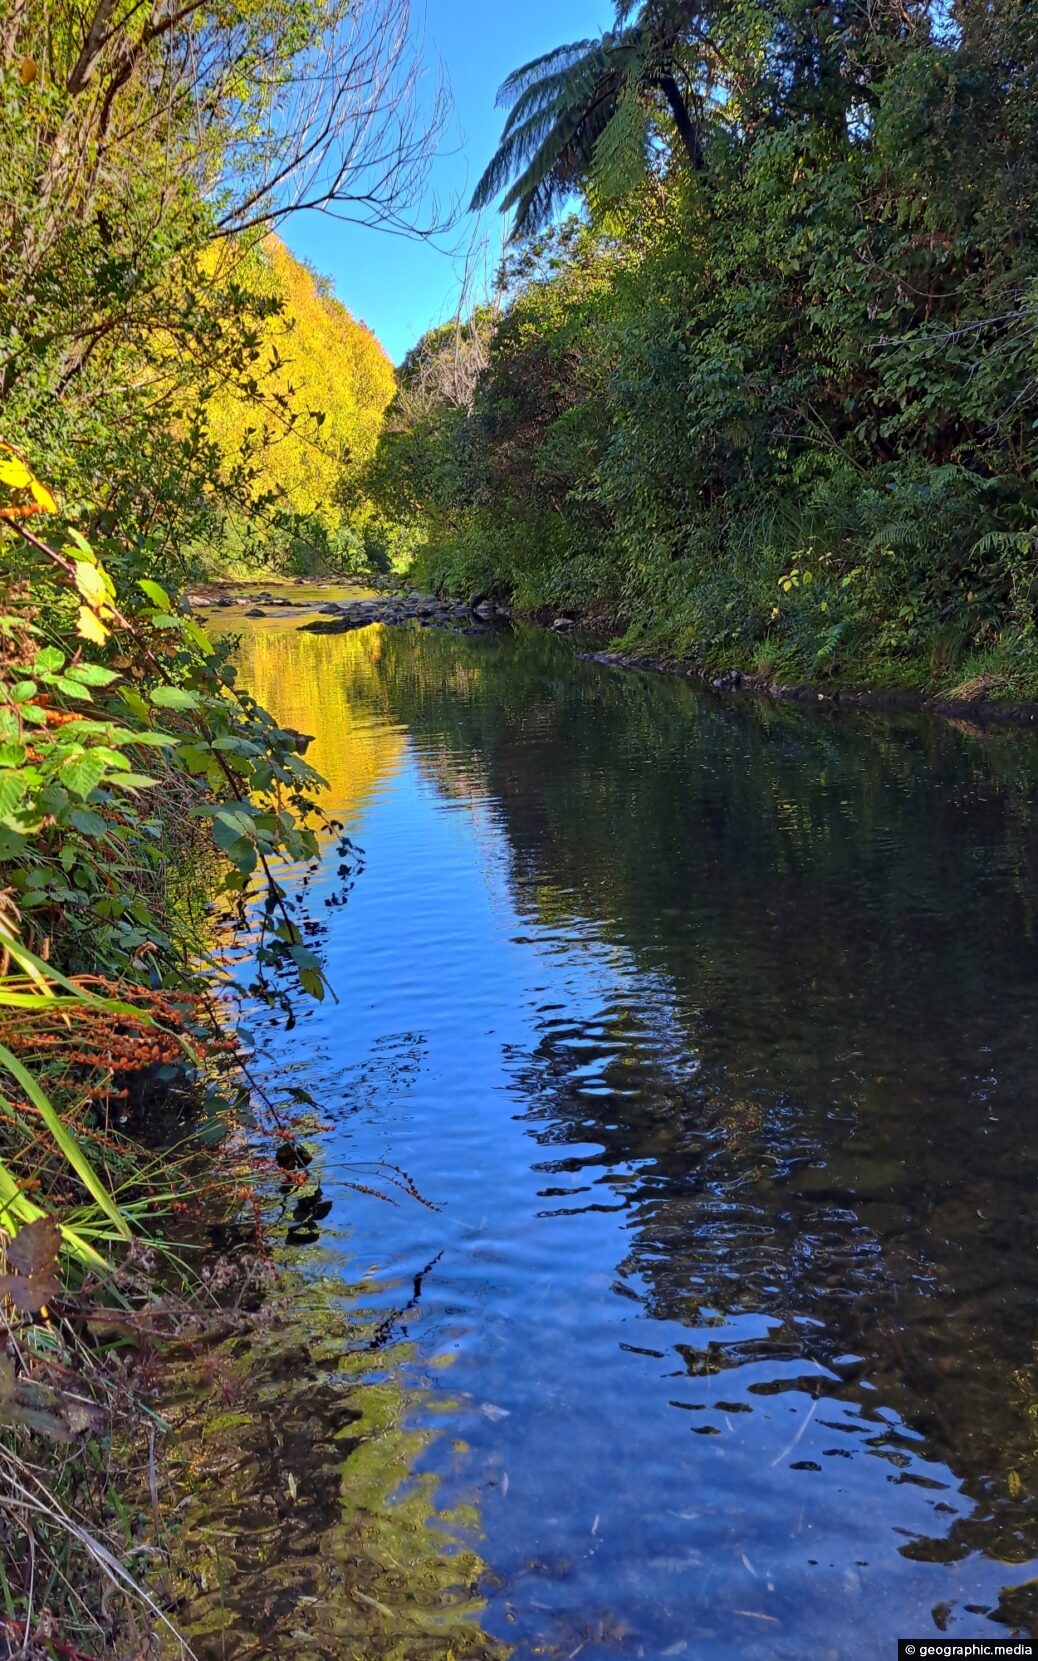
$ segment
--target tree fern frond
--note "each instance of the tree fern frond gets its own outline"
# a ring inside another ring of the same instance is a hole
[[[519,96],[508,115],[503,131],[506,135],[533,110],[561,105],[572,107],[592,95],[598,82],[611,71],[612,66],[604,53],[596,50],[566,68],[531,85]]]
[[[541,223],[555,203],[565,198],[591,172],[595,144],[615,109],[618,93],[611,81],[599,88],[593,101],[579,104],[560,115],[534,148],[536,122],[531,120],[528,146],[523,143],[523,133],[511,134],[510,156],[515,157],[526,148],[529,159],[500,204],[502,213],[517,208],[513,237]],[[478,207],[493,198],[492,180],[487,175],[511,172],[510,166],[499,168],[497,164],[505,161],[499,150],[479,185],[472,202]],[[539,188],[547,182],[549,174],[554,175],[550,191]]]
[[[517,238],[526,232],[546,223],[568,193],[550,173],[545,179],[519,196],[514,204],[515,211],[512,238]]]
[[[594,142],[598,129],[588,125],[588,116],[571,115],[566,121],[555,125],[533,155],[502,201],[501,211],[506,212],[534,190],[551,174],[556,175],[558,189],[564,195],[580,172],[591,168]]]
[[[475,188],[470,206],[474,211],[487,206],[504,190],[517,171],[524,170],[531,154],[538,151],[550,133],[558,124],[552,111],[532,117],[528,123],[506,136],[502,141]]]
[[[556,48],[516,70],[504,81],[498,91],[496,102],[500,107],[510,103],[526,91],[528,87],[541,80],[549,73],[560,74],[568,67],[601,46],[601,40],[585,40]]]
[[[594,144],[590,189],[594,208],[606,207],[639,185],[645,176],[647,158],[648,112],[640,95],[637,82],[633,78],[627,82],[614,110]]]
[[[482,210],[508,185],[501,211],[516,210],[512,237],[547,217],[555,205],[578,188],[587,188],[604,202],[613,200],[640,182],[647,162],[648,105],[663,96],[673,114],[677,135],[697,170],[705,167],[698,123],[691,118],[676,78],[678,67],[678,37],[662,25],[673,15],[694,13],[686,0],[644,0],[635,23],[623,23],[633,8],[622,2],[617,9],[621,26],[597,40],[587,40],[554,49],[516,70],[502,85],[498,101],[511,103],[498,148],[476,186],[470,206]]]

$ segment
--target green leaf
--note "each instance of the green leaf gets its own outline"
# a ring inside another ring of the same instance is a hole
[[[207,656],[211,655],[213,651],[213,646],[207,635],[197,622],[190,618],[183,618],[181,621],[184,634],[194,644]]]
[[[108,782],[110,786],[133,791],[156,787],[159,781],[149,776],[132,772],[122,772],[111,778]]]
[[[52,781],[43,789],[39,793],[37,797],[37,809],[42,813],[58,816],[64,812],[69,803],[69,792],[56,782]]]
[[[115,771],[130,771],[130,763],[128,759],[121,751],[105,745],[97,745],[91,749],[90,754],[99,758]]]
[[[229,852],[232,844],[242,838],[251,842],[253,835],[253,825],[251,817],[242,810],[224,808],[217,811],[213,819],[213,835],[218,847]]]
[[[0,774],[0,818],[6,818],[23,802],[27,794],[27,783],[15,773]]]
[[[263,753],[261,747],[255,743],[243,737],[226,735],[213,739],[212,750],[236,754],[248,757],[258,756]]]
[[[124,687],[120,689],[121,697],[133,716],[142,721],[146,721],[151,717],[148,706],[141,694],[131,687]]]
[[[92,810],[85,808],[72,808],[69,818],[73,826],[83,834],[95,838],[100,838],[105,834],[107,827],[103,818]]]
[[[216,768],[208,745],[203,743],[183,743],[177,748],[176,757],[179,764],[187,771],[193,773],[209,773]]]
[[[138,586],[145,595],[152,603],[163,611],[169,612],[171,605],[170,597],[161,585],[149,579],[139,579]]]
[[[97,787],[107,770],[105,760],[89,751],[82,751],[78,754],[74,754],[59,768],[59,776],[69,791],[84,799]]]
[[[62,669],[66,661],[64,653],[54,646],[43,647],[37,654],[33,667],[39,671],[57,672]]]
[[[150,692],[151,701],[156,707],[178,710],[192,710],[198,708],[200,700],[196,694],[180,687],[160,685]]]
[[[27,752],[24,746],[14,741],[0,742],[0,767],[19,767],[24,764]]]
[[[113,741],[128,745],[138,745],[147,747],[176,749],[180,741],[177,737],[166,733],[151,731],[134,731],[122,729],[109,728],[106,733]]]
[[[82,684],[92,686],[105,686],[110,684],[119,677],[117,671],[89,662],[84,662],[68,668],[67,677]]]
[[[255,870],[258,864],[258,856],[256,848],[253,842],[243,838],[232,841],[222,849],[243,876],[247,876]]]

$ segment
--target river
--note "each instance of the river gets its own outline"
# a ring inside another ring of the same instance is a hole
[[[242,681],[285,722],[318,735],[309,756],[330,782],[326,803],[364,859],[344,905],[334,838],[308,891],[317,945],[336,996],[264,1031],[269,1068],[313,1093],[325,1118],[314,1169],[334,1207],[315,1240],[276,1238],[278,1257],[324,1315],[299,1365],[268,1377],[269,1482],[288,1480],[308,1520],[233,1566],[195,1635],[200,1656],[348,1656],[687,1657],[692,1661],[851,1661],[895,1655],[895,1638],[1008,1636],[1038,1623],[1038,1258],[1037,747],[1028,735],[877,712],[816,712],[583,662],[571,642],[525,626],[480,636],[375,627],[343,636],[309,636],[282,622],[252,628],[241,644]],[[382,1158],[406,1169],[430,1205],[357,1191]],[[246,1538],[255,1520],[237,1495],[224,1526]]]

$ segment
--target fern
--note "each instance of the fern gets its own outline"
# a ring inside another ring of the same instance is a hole
[[[639,185],[645,174],[648,144],[649,102],[664,94],[672,103],[680,98],[674,78],[678,71],[678,35],[688,7],[644,5],[639,20],[593,41],[585,40],[556,48],[516,70],[501,86],[497,102],[511,105],[498,148],[477,184],[470,203],[473,210],[482,209],[504,192],[501,211],[514,211],[512,240],[544,223],[558,205],[576,190],[586,190],[593,205],[607,205]]]
[[[589,187],[589,196],[593,211],[597,212],[635,189],[645,178],[647,160],[648,114],[640,94],[637,80],[632,77],[626,83],[614,110],[595,143]]]
[[[970,555],[985,558],[990,555],[1013,554],[1029,555],[1038,551],[1038,528],[1027,531],[1012,532],[1000,531],[990,532],[979,538],[971,545]]]

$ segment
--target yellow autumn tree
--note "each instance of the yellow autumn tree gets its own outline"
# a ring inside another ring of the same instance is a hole
[[[330,283],[297,258],[272,234],[246,260],[248,285],[256,295],[280,300],[280,310],[271,317],[256,316],[257,351],[246,372],[211,398],[207,416],[210,435],[222,451],[229,474],[247,457],[247,490],[253,502],[277,492],[283,505],[334,530],[342,523],[344,492],[375,451],[387,407],[395,391],[394,370],[378,339],[333,295]],[[210,276],[217,282],[232,269],[224,255],[214,253]]]

